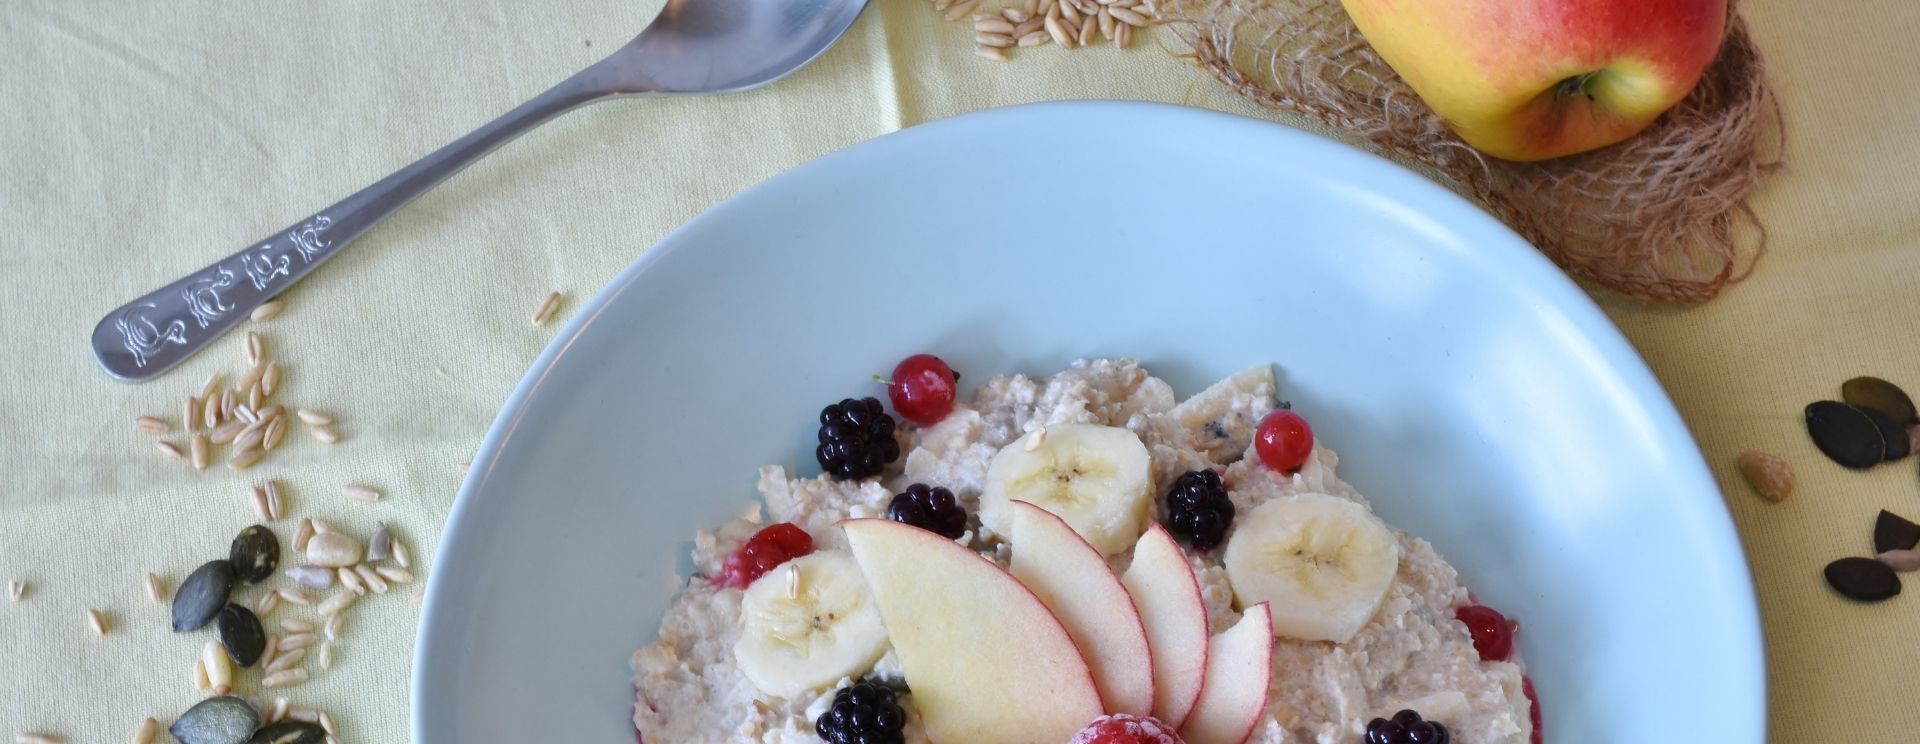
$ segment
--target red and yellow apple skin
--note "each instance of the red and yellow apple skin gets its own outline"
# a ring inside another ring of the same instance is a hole
[[[1349,15],[1373,48],[1463,140],[1481,152],[1506,160],[1534,161],[1580,153],[1617,143],[1641,131],[1691,92],[1720,49],[1728,14],[1727,0],[1341,0]]]

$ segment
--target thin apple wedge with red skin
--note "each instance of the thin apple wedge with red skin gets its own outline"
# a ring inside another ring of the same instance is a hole
[[[1243,744],[1251,735],[1265,711],[1272,680],[1272,660],[1275,643],[1270,612],[1265,602],[1248,608],[1238,623],[1212,638],[1207,652],[1208,666],[1201,696],[1180,731],[1181,738],[1188,744]]]
[[[1091,669],[1060,621],[1034,593],[998,565],[967,548],[932,532],[890,520],[869,518],[840,521],[854,555],[870,585],[929,740],[940,742],[993,742],[997,744],[1060,744],[1103,712]]]
[[[1155,693],[1152,716],[1177,729],[1186,721],[1202,691],[1207,668],[1209,629],[1207,613],[1198,579],[1179,544],[1162,526],[1152,523],[1134,546],[1132,563],[1121,578],[1139,613],[1151,647]]]
[[[1009,571],[1044,603],[1061,622],[1089,663],[1106,712],[1148,716],[1155,704],[1152,653],[1141,617],[1131,596],[1100,553],[1060,517],[1028,502],[1015,500],[1013,506],[1012,556]]]

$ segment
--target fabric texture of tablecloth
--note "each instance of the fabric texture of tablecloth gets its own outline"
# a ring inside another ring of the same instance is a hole
[[[1148,99],[1265,116],[1159,48],[1170,36],[1149,34],[1130,50],[1020,49],[1008,65],[975,58],[966,23],[941,23],[923,0],[876,0],[843,42],[806,70],[769,89],[729,97],[628,100],[592,106],[534,132],[414,203],[289,294],[284,315],[257,328],[286,370],[282,402],[336,411],[345,441],[329,448],[299,435],[255,472],[196,471],[162,458],[130,422],[143,413],[178,421],[180,403],[210,372],[242,370],[240,342],[232,336],[157,382],[132,387],[97,371],[87,346],[90,328],[111,307],[285,226],[465,132],[614,49],[645,23],[658,3],[320,0],[117,2],[106,0],[13,0],[0,10],[0,354],[0,578],[30,582],[24,602],[0,602],[0,733],[49,730],[73,742],[123,741],[148,714],[167,720],[198,699],[188,676],[204,635],[175,635],[141,586],[149,570],[175,585],[199,562],[222,556],[234,531],[254,521],[245,488],[270,477],[285,482],[292,513],[322,515],[362,535],[381,519],[414,548],[423,577],[467,461],[501,403],[553,332],[526,319],[551,288],[569,293],[563,315],[671,228],[725,197],[797,163],[898,128],[992,106],[1069,98]],[[1920,145],[1914,140],[1920,4],[1744,1],[1790,120],[1791,166],[1757,201],[1772,244],[1751,280],[1697,310],[1665,309],[1601,298],[1668,387],[1718,475],[1755,571],[1767,634],[1773,740],[1790,743],[1906,740],[1920,727],[1920,597],[1852,605],[1825,587],[1819,571],[1832,558],[1866,552],[1874,513],[1885,507],[1920,519],[1920,486],[1911,461],[1863,474],[1845,471],[1818,455],[1800,425],[1800,409],[1857,373],[1879,374],[1920,392],[1920,301]],[[343,742],[406,742],[409,670],[418,610],[401,593],[362,600],[337,646],[334,669],[286,692],[294,702],[334,712]],[[1738,478],[1732,458],[1746,447],[1776,452],[1795,464],[1800,488],[1785,504],[1762,503]],[[371,484],[389,495],[372,506],[341,498],[343,483]],[[102,639],[87,630],[86,608],[102,609],[114,630]],[[1106,184],[1147,198],[1178,183]],[[1674,739],[1710,740],[1713,720]]]

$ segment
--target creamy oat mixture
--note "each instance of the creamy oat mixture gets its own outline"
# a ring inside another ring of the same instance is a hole
[[[1179,404],[1171,388],[1131,360],[1081,360],[1049,379],[1015,375],[992,379],[936,426],[901,426],[904,456],[879,479],[837,482],[825,476],[793,478],[783,466],[766,466],[758,478],[765,509],[696,537],[692,557],[696,573],[664,617],[657,641],[633,655],[637,694],[634,722],[647,744],[718,742],[818,743],[813,721],[831,705],[832,688],[784,699],[763,693],[737,667],[731,650],[738,637],[742,590],[711,586],[725,558],[765,524],[788,521],[810,532],[819,550],[848,548],[836,521],[883,514],[892,496],[913,482],[948,487],[975,518],[961,541],[1004,566],[1009,552],[1005,539],[978,524],[978,499],[990,460],[999,449],[1037,427],[1066,423],[1092,423],[1128,428],[1140,437],[1151,454],[1155,493],[1163,493],[1182,472],[1203,467],[1220,467],[1238,514],[1273,499],[1312,491],[1367,502],[1335,474],[1338,456],[1319,444],[1299,472],[1284,475],[1259,465],[1251,447],[1256,425],[1276,405],[1273,376],[1267,367],[1240,373]],[[1450,728],[1456,742],[1522,744],[1531,734],[1519,663],[1481,661],[1465,628],[1452,615],[1469,600],[1453,569],[1423,540],[1399,532],[1399,570],[1382,607],[1357,636],[1342,644],[1278,639],[1268,710],[1249,741],[1264,744],[1354,744],[1368,720],[1410,707]],[[1218,549],[1189,557],[1200,580],[1213,632],[1231,627],[1239,617]],[[898,679],[900,664],[890,650],[869,674]],[[907,742],[926,742],[907,695]],[[1125,551],[1110,560],[1122,572],[1132,558]]]

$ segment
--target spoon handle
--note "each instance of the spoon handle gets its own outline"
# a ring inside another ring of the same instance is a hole
[[[505,143],[571,109],[626,91],[616,83],[606,61],[585,70],[465,136],[285,230],[108,313],[92,331],[92,347],[106,373],[124,381],[143,381],[158,376],[216,339],[259,306],[288,288],[373,226],[430,189]]]

